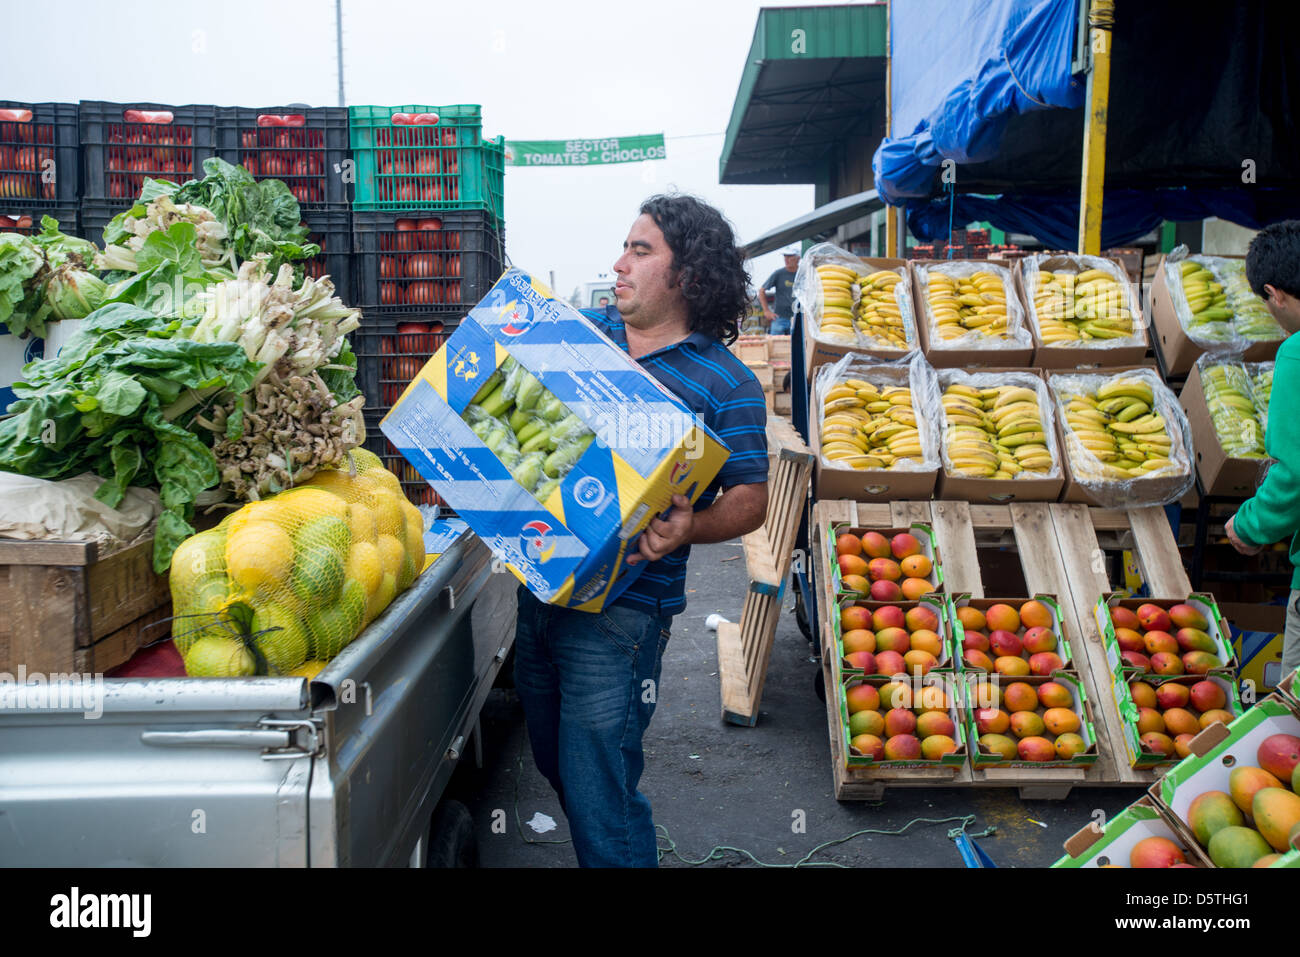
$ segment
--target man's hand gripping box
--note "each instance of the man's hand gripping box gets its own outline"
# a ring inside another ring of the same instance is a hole
[[[524,271],[508,270],[412,381],[380,426],[383,433],[535,596],[550,603],[596,613],[625,590],[647,565],[628,565],[626,559],[637,552],[638,536],[653,517],[669,511],[673,494],[682,493],[694,503],[731,454],[688,407],[575,310]]]

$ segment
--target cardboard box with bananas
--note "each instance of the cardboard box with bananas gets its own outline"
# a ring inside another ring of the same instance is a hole
[[[1111,508],[1165,505],[1182,498],[1194,483],[1192,436],[1187,421],[1172,392],[1152,368],[1135,368],[1112,373],[1050,373],[1048,377],[1064,439],[1068,476],[1061,501],[1086,503]]]
[[[943,465],[938,484],[937,498],[978,503],[1001,503],[1013,501],[1056,501],[1065,481],[1052,398],[1044,379],[1036,370],[1008,369],[973,372],[942,368],[935,373],[941,390],[942,420],[940,449]]]
[[[1266,420],[1268,399],[1271,393],[1272,363],[1264,364],[1254,376],[1243,362],[1215,357],[1207,352],[1196,361],[1180,395],[1180,404],[1188,419],[1196,451],[1196,467],[1206,494],[1245,497],[1254,495],[1270,461],[1265,452],[1263,424]]]
[[[812,446],[815,457],[814,493],[816,498],[879,501],[931,497],[940,465],[938,438],[940,401],[935,373],[918,350],[902,360],[882,361],[870,356],[849,353],[836,363],[820,367],[813,384]]]
[[[805,359],[809,382],[820,366],[837,361],[850,352],[866,352],[884,359],[902,358],[910,350],[919,348],[908,263],[901,259],[860,258],[832,244],[824,243],[812,247],[803,255],[795,280],[794,293],[799,302],[804,320]]]
[[[1010,267],[986,260],[915,260],[911,265],[919,338],[928,361],[937,368],[968,368],[972,366],[1024,367],[1029,365],[1034,349],[1034,342],[1028,327],[1024,308]]]
[[[1180,247],[1161,260],[1152,284],[1149,304],[1153,335],[1158,342],[1169,375],[1187,374],[1201,353],[1230,351],[1244,354],[1245,360],[1256,361],[1272,359],[1286,334],[1273,318],[1262,300],[1253,293],[1245,276],[1244,258],[1187,254],[1187,247]]]
[[[1121,266],[1115,261],[1095,256],[1056,254],[1035,254],[1018,261],[1017,276],[1037,348],[1032,365],[1046,369],[1118,367],[1139,363],[1147,351],[1147,335],[1135,288]]]
[[[415,378],[380,425],[384,434],[508,567],[541,600],[594,613],[618,596],[647,565],[625,563],[650,518],[669,509],[674,492],[695,500],[720,470],[730,453],[688,407],[575,310],[524,271],[508,269]]]

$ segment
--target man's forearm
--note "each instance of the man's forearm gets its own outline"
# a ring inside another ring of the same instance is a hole
[[[708,508],[695,514],[691,537],[691,544],[712,544],[729,540],[755,530],[763,524],[766,516],[768,496],[767,483],[732,486],[714,503]]]

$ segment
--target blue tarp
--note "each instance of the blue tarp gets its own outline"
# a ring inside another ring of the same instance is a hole
[[[1079,0],[908,0],[890,5],[893,130],[903,134],[883,140],[872,161],[876,188],[884,202],[894,206],[933,196],[944,159],[963,164],[987,161],[997,154],[1007,122],[1014,115],[1052,107],[1079,108],[1084,104],[1085,84],[1070,74]]]
[[[1217,217],[1254,229],[1285,219],[1300,219],[1300,193],[1290,188],[1259,188],[1250,190],[1173,189],[1161,190],[1107,190],[1104,198],[1101,243],[1102,249],[1128,245],[1160,226],[1163,221],[1185,222]],[[995,197],[957,194],[951,220],[959,227],[971,222],[986,221],[1003,231],[1031,234],[1048,246],[1061,249],[1076,249],[1080,197],[1077,191],[1069,195],[1041,194]],[[922,241],[946,240],[949,235],[950,212],[948,199],[939,199],[908,210],[908,229]]]

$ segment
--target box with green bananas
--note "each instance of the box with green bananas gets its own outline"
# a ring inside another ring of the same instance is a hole
[[[685,404],[572,307],[520,269],[508,270],[422,369],[381,423],[382,432],[516,576],[542,601],[595,613],[617,597],[647,566],[626,564],[649,520],[669,510],[674,492],[696,501],[729,457],[728,449]]]
[[[937,368],[967,368],[973,366],[1025,367],[1029,365],[1035,347],[1011,268],[988,260],[913,260],[911,266],[920,340],[928,361]]]
[[[993,504],[1015,501],[1056,501],[1065,481],[1055,422],[1054,405],[1045,380],[1037,370],[1007,368],[973,372],[951,369],[937,369],[944,423],[940,445],[943,463],[936,498]]]
[[[838,361],[849,352],[867,352],[884,359],[896,359],[919,347],[908,262],[902,259],[860,258],[828,242],[811,247],[802,258],[795,279],[794,294],[804,318],[805,356],[809,382],[819,367]]]
[[[850,352],[835,363],[820,367],[814,380],[812,402],[817,414],[810,429],[815,460],[814,498],[862,501],[888,501],[931,497],[940,466],[937,414],[941,408],[935,372],[918,349],[901,360],[885,361]]]
[[[1205,352],[1240,353],[1250,361],[1271,359],[1286,334],[1272,317],[1263,301],[1252,292],[1245,277],[1244,258],[1187,254],[1186,247],[1180,247],[1162,259],[1153,281],[1150,298],[1153,334],[1159,345],[1167,373],[1174,376],[1188,373],[1198,357]]]
[[[1259,374],[1261,396],[1256,394],[1254,379],[1244,363],[1206,353],[1196,361],[1180,394],[1180,404],[1188,419],[1196,452],[1196,467],[1206,494],[1247,498],[1253,495],[1270,461],[1266,455],[1260,407],[1267,409],[1266,385],[1271,387],[1271,367]]]
[[[1142,367],[1113,372],[1061,372],[1047,375],[1064,440],[1068,476],[1061,501],[1082,502],[1108,508],[1124,508],[1165,505],[1182,498],[1194,483],[1192,436],[1188,422],[1175,396],[1153,369]]]
[[[1093,367],[1113,368],[1141,362],[1148,345],[1144,321],[1134,287],[1120,264],[1107,258],[1073,254],[1034,254],[1017,262],[1020,289],[1025,301],[1036,346],[1033,365],[1046,369]]]

